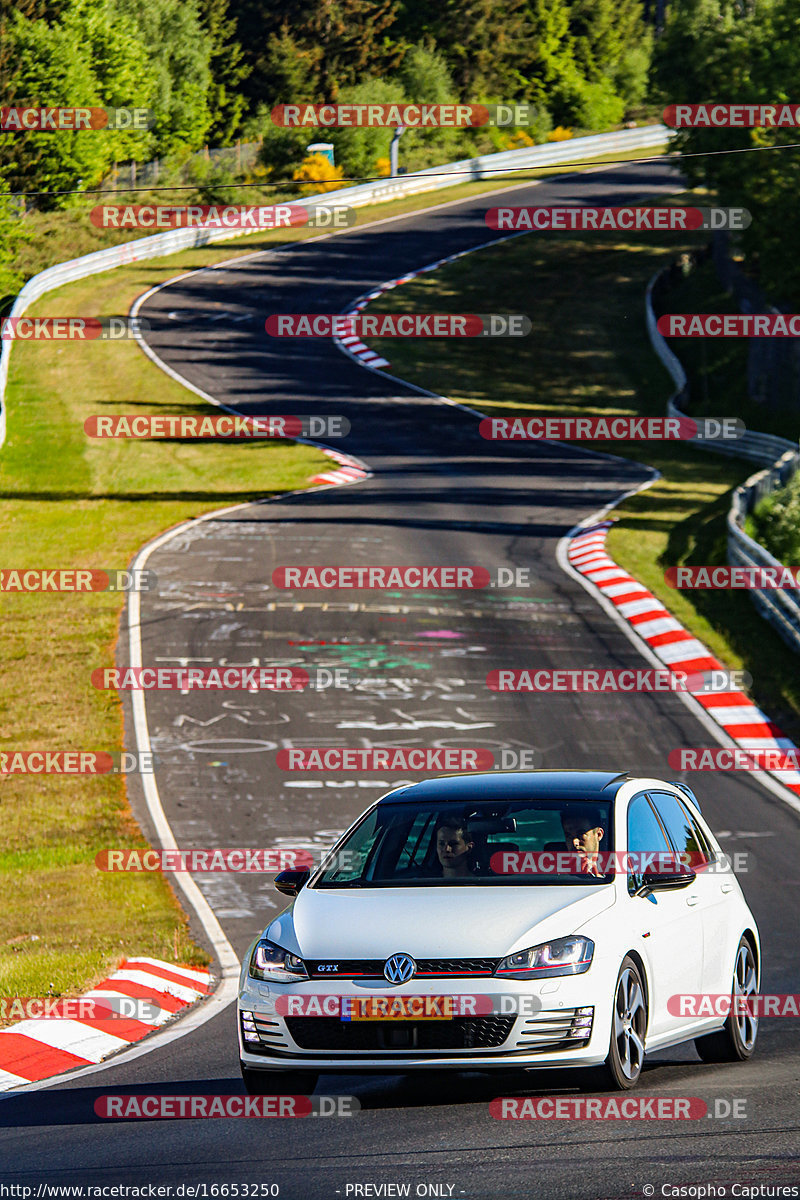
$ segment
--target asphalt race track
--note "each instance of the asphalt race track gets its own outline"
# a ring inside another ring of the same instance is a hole
[[[372,477],[358,483],[240,507],[183,528],[149,557],[160,589],[142,598],[143,662],[150,664],[248,664],[341,668],[352,672],[353,687],[293,693],[148,692],[146,706],[161,800],[179,846],[323,846],[399,776],[294,776],[275,765],[278,749],[318,745],[484,747],[500,752],[532,751],[535,767],[597,767],[672,778],[666,755],[675,746],[708,744],[708,734],[675,695],[507,695],[487,690],[486,672],[499,667],[642,667],[642,656],[588,593],[557,565],[556,546],[567,530],[648,479],[647,468],[553,444],[495,444],[478,437],[476,416],[356,364],[325,340],[269,340],[262,325],[268,313],[339,312],[369,287],[492,238],[482,214],[495,202],[484,196],[245,259],[185,277],[153,294],[141,311],[152,325],[149,345],[173,370],[226,405],[248,413],[342,414],[353,432],[336,447],[368,464]],[[108,1121],[94,1116],[93,1102],[105,1092],[241,1093],[233,1004],[214,1019],[154,1050],[70,1080],[10,1097],[0,1103],[0,1165],[6,1183],[109,1184],[276,1183],[282,1200],[381,1195],[352,1185],[410,1184],[410,1196],[600,1198],[672,1195],[661,1185],[769,1186],[798,1185],[800,1049],[795,1021],[762,1019],[755,1058],[741,1066],[703,1066],[691,1044],[648,1059],[639,1093],[746,1102],[746,1117],[694,1121],[495,1121],[487,1106],[495,1095],[575,1095],[579,1079],[566,1072],[528,1076],[322,1077],[316,1093],[358,1096],[362,1111],[348,1119]],[[797,992],[798,816],[751,778],[708,772],[694,778],[705,813],[727,849],[751,854],[743,889],[760,925],[765,965],[762,992]],[[275,567],[295,563],[437,563],[530,568],[531,588],[406,594],[283,591],[269,583]],[[508,202],[618,204],[675,191],[676,178],[665,165],[634,164],[505,190]],[[265,875],[198,875],[195,879],[239,957],[266,922],[286,905]],[[139,795],[136,816],[153,833]],[[498,342],[498,353],[513,353],[513,342]]]

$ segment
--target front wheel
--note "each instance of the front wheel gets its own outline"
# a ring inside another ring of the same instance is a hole
[[[605,1085],[617,1090],[629,1090],[636,1086],[643,1066],[647,1023],[647,1005],[643,981],[638,967],[632,958],[626,956],[621,965],[615,989],[612,1017],[612,1026],[608,1056],[600,1072]]]
[[[259,1071],[240,1063],[242,1076],[245,1088],[249,1095],[310,1095],[316,1086],[319,1078],[318,1073],[307,1071]]]
[[[754,1050],[759,1020],[747,1000],[757,995],[758,983],[754,953],[749,941],[743,937],[739,943],[734,969],[731,993],[731,1009],[722,1030],[695,1039],[695,1047],[702,1060],[709,1063],[744,1061],[750,1058]]]

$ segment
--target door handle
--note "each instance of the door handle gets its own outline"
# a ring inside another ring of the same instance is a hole
[[[691,894],[686,897],[686,902],[687,906],[695,906],[698,902],[699,898],[697,894]]]
[[[721,884],[720,889],[722,893],[727,894],[733,890],[733,884],[730,882],[725,882]]]

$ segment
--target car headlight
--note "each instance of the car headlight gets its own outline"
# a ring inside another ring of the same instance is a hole
[[[584,936],[572,936],[556,939],[510,955],[503,959],[498,966],[495,973],[499,975],[523,979],[572,975],[583,973],[588,970],[591,964],[594,948],[594,942]]]
[[[308,973],[301,958],[263,938],[256,945],[251,956],[249,967],[249,975],[253,978],[278,982],[291,982],[300,979],[308,979]]]

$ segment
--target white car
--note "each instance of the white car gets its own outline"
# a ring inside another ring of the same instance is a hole
[[[237,1019],[242,1075],[250,1093],[308,1093],[321,1073],[410,1072],[420,1069],[598,1068],[606,1087],[632,1089],[639,1077],[645,1054],[693,1039],[704,1062],[745,1060],[754,1050],[758,1022],[741,999],[759,992],[760,944],[757,925],[728,862],[687,786],[593,770],[455,775],[404,786],[386,795],[359,818],[315,871],[285,871],[274,880],[279,890],[296,898],[253,944],[243,962]]]

